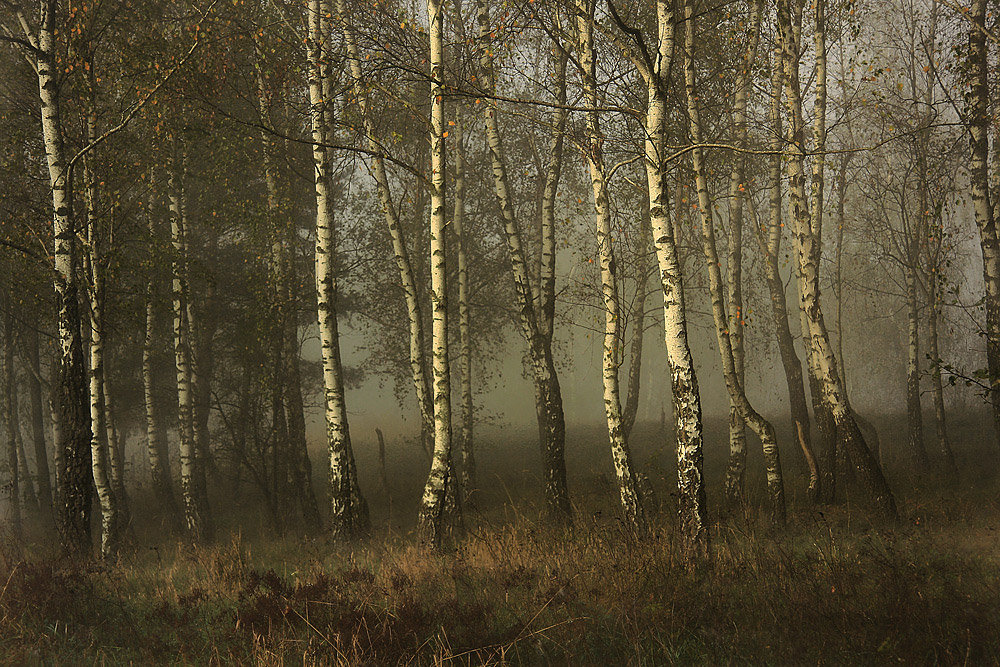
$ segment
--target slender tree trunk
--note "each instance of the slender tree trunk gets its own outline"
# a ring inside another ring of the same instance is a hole
[[[707,265],[713,313],[724,375],[731,402],[736,406],[743,421],[755,432],[762,444],[766,469],[767,487],[772,521],[779,526],[785,523],[785,506],[783,482],[774,427],[752,407],[738,376],[723,289],[723,285],[712,217],[713,206],[710,198],[701,148],[695,147],[691,152],[697,187],[699,212],[701,217],[703,247]],[[691,140],[695,146],[701,143],[700,107],[696,86],[694,59],[695,38],[694,11],[692,0],[685,0],[685,61],[684,66]]]
[[[329,14],[329,6],[320,0],[309,0],[309,64],[310,114],[312,127],[314,178],[316,206],[316,238],[315,255],[318,320],[322,350],[325,413],[331,484],[331,532],[337,538],[349,538],[368,529],[368,508],[358,485],[347,416],[338,322],[335,236],[330,154],[324,146],[332,140],[332,128],[330,124],[332,100],[329,96],[331,71],[329,33],[323,29],[325,15]]]
[[[127,535],[131,525],[131,506],[126,486],[125,475],[125,446],[122,433],[119,429],[119,423],[110,384],[109,373],[105,364],[103,386],[105,413],[110,469],[112,486],[118,506],[119,534],[123,536]]]
[[[729,189],[728,295],[730,320],[728,327],[737,379],[741,385],[745,385],[744,360],[744,308],[742,292],[743,212],[746,186],[744,182],[745,159],[742,153],[732,155]],[[742,147],[746,145],[748,132],[746,120],[749,88],[751,80],[750,70],[756,58],[763,12],[763,0],[755,0],[752,9],[750,36],[737,77],[733,114],[734,140],[737,146]],[[742,501],[745,491],[744,474],[746,463],[746,444],[745,423],[736,404],[731,401],[729,425],[730,439],[730,455],[726,478],[726,492],[727,504],[731,507]]]
[[[645,123],[644,162],[646,170],[651,230],[663,298],[664,342],[671,379],[677,462],[679,527],[682,559],[690,563],[708,558],[710,546],[703,462],[703,436],[700,394],[688,337],[682,270],[678,255],[674,226],[670,219],[665,158],[667,111],[666,86],[673,58],[675,42],[675,22],[674,3],[670,0],[657,0],[657,57],[654,69],[640,71],[646,80],[648,96]]]
[[[38,329],[30,325],[27,329],[27,339],[25,347],[29,373],[27,377],[29,396],[29,408],[32,431],[32,439],[37,475],[37,487],[40,506],[43,513],[48,517],[53,507],[52,489],[45,432],[44,406],[43,404]]]
[[[832,415],[838,434],[858,471],[876,512],[887,518],[897,517],[895,502],[877,461],[872,455],[855,421],[839,374],[820,306],[819,275],[819,230],[822,214],[822,160],[814,167],[812,214],[811,218],[805,192],[804,162],[805,150],[801,95],[798,77],[798,37],[789,2],[795,2],[795,14],[801,16],[802,0],[779,0],[778,12],[787,105],[791,124],[791,141],[786,155],[790,200],[790,214],[794,227],[801,303],[807,327],[804,337],[811,358],[810,363],[819,371],[824,402]],[[825,112],[825,67],[818,67],[817,90],[817,152],[824,149],[825,131],[821,117]],[[817,58],[825,61],[825,40],[823,36],[823,0],[816,2],[818,26]]]
[[[444,514],[448,487],[454,483],[451,440],[452,436],[451,385],[448,346],[449,323],[448,318],[447,227],[445,193],[445,173],[446,167],[444,95],[444,68],[443,8],[441,0],[427,0],[427,6],[430,72],[430,154],[431,158],[430,235],[434,428],[434,444],[431,468],[423,493],[418,521],[418,526],[425,542],[437,548],[442,546],[445,528]]]
[[[645,223],[649,216],[649,202],[648,193],[643,192],[642,213],[640,220],[640,239],[634,271],[635,296],[631,312],[631,341],[629,347],[629,361],[626,399],[622,414],[622,437],[628,442],[637,417],[641,387],[642,357],[645,328],[645,310],[648,279],[650,271],[650,227]]]
[[[90,392],[92,435],[92,458],[93,476],[102,515],[101,551],[103,558],[114,559],[121,546],[122,536],[119,498],[116,494],[110,470],[111,465],[109,449],[104,384],[104,357],[103,353],[104,323],[103,317],[104,279],[100,253],[100,242],[96,216],[96,184],[92,154],[85,159],[84,168],[88,250],[85,260],[86,272],[89,278],[90,332]],[[88,142],[96,137],[96,119],[91,96],[87,111],[87,130]]]
[[[356,40],[344,0],[338,0],[338,12],[342,23],[354,94],[360,111],[371,157],[371,170],[392,243],[395,262],[398,270],[406,304],[409,329],[409,343],[410,369],[422,425],[422,435],[433,434],[434,424],[432,392],[428,378],[425,348],[425,330],[415,275],[401,222],[393,201],[387,173],[381,153],[382,148],[377,139],[373,120],[370,113],[366,87]]]
[[[585,98],[590,109],[587,113],[586,130],[586,157],[593,191],[601,285],[605,316],[602,367],[604,405],[612,456],[619,487],[621,501],[627,524],[638,534],[644,534],[648,528],[629,448],[622,431],[619,373],[620,327],[620,309],[617,280],[617,267],[611,232],[611,216],[603,153],[603,136],[600,128],[598,107],[600,103],[597,88],[593,30],[595,3],[588,0],[577,0],[580,74]]]
[[[18,417],[14,409],[16,403],[14,381],[14,365],[13,316],[8,305],[4,318],[4,326],[3,389],[5,402],[4,417],[7,445],[7,464],[10,477],[9,488],[10,500],[11,530],[15,541],[19,546],[23,538],[23,534],[17,442]]]
[[[90,516],[92,479],[90,418],[81,332],[76,233],[72,208],[72,184],[69,178],[60,117],[60,104],[56,56],[57,0],[40,0],[40,22],[36,50],[42,133],[48,168],[53,209],[54,263],[54,282],[58,311],[59,364],[57,406],[59,438],[57,446],[60,469],[57,474],[59,506],[56,515],[63,549],[72,555],[89,556],[91,548]]]
[[[173,332],[177,386],[180,452],[181,489],[188,535],[195,544],[212,539],[213,529],[206,498],[198,490],[199,465],[200,461],[196,451],[195,426],[195,401],[193,375],[193,352],[189,302],[190,298],[189,284],[186,206],[184,185],[185,159],[175,148],[168,185],[170,204],[173,253],[172,272]]]
[[[766,263],[765,276],[769,292],[775,333],[788,391],[792,438],[799,443],[810,471],[808,494],[812,503],[820,499],[821,481],[811,439],[810,420],[803,379],[802,363],[796,351],[788,320],[785,286],[780,273],[778,261],[783,228],[782,215],[781,151],[782,147],[781,97],[782,81],[780,58],[780,49],[776,48],[771,63],[771,93],[769,118],[772,129],[770,148],[774,152],[769,158],[769,183],[768,187],[769,217],[766,242],[762,244]]]
[[[492,165],[494,189],[503,224],[522,333],[528,345],[536,397],[536,407],[546,486],[545,491],[548,512],[554,517],[564,520],[571,515],[564,461],[565,423],[560,386],[551,350],[554,306],[554,204],[562,160],[562,132],[567,119],[564,112],[556,113],[553,119],[555,126],[540,209],[542,237],[539,296],[540,312],[535,309],[535,293],[531,285],[522,236],[510,194],[510,189],[495,101],[487,101],[484,107],[487,144]],[[483,48],[480,53],[480,64],[488,91],[495,88],[492,52],[492,32],[487,1],[478,2],[478,17]],[[565,57],[557,54],[555,71],[558,95],[565,103]]]
[[[160,268],[152,262],[149,267],[149,279],[147,283],[146,310],[142,365],[146,423],[147,447],[153,491],[158,502],[175,522],[177,518],[177,507],[171,477],[166,427],[157,388],[156,352],[158,348],[161,319],[158,306],[159,285],[156,279]],[[157,191],[156,168],[150,167],[150,191],[148,209],[148,228],[151,247],[155,247],[160,239],[157,209]]]
[[[459,342],[459,363],[461,376],[460,389],[460,415],[461,429],[459,442],[461,486],[463,501],[476,489],[476,477],[473,434],[472,351],[470,318],[467,240],[464,227],[465,209],[465,160],[463,148],[463,120],[460,110],[456,112],[454,131],[455,151],[455,193],[453,226],[457,247]]]
[[[909,264],[906,268],[907,338],[906,387],[909,449],[918,469],[925,470],[929,465],[929,460],[924,442],[922,412],[920,396],[919,333],[918,323],[919,317],[919,309],[917,289],[916,263],[918,259],[916,244],[910,242]]]
[[[971,85],[967,99],[966,120],[969,129],[971,149],[970,172],[970,184],[974,215],[979,232],[983,261],[983,274],[985,290],[986,338],[987,369],[991,388],[988,395],[993,411],[994,428],[998,446],[1000,446],[1000,356],[1000,236],[997,229],[994,209],[992,205],[989,178],[989,75],[990,71],[986,35],[987,0],[973,0],[969,17],[972,23],[969,39],[969,74]]]

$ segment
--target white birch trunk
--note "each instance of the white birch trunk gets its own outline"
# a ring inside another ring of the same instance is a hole
[[[434,444],[431,468],[424,488],[418,522],[424,540],[436,548],[441,548],[445,528],[444,513],[446,495],[449,485],[453,483],[451,440],[452,435],[450,366],[448,352],[448,331],[447,221],[445,195],[445,171],[446,167],[443,68],[444,49],[443,28],[443,8],[441,0],[427,0],[427,7],[430,66],[430,145],[431,165],[430,236],[434,428]]]
[[[678,487],[678,513],[680,528],[682,556],[690,562],[708,557],[710,547],[703,461],[703,430],[699,387],[688,338],[682,267],[679,260],[673,224],[670,220],[665,158],[667,111],[666,83],[673,60],[675,41],[675,18],[673,1],[657,0],[657,18],[658,34],[655,69],[644,73],[648,90],[644,148],[651,229],[663,299],[664,339],[668,366],[670,370],[675,429]]]
[[[888,519],[896,517],[895,501],[878,464],[868,448],[852,413],[839,374],[820,306],[819,281],[819,242],[814,232],[821,226],[821,211],[814,211],[811,219],[805,193],[804,157],[805,153],[801,95],[798,76],[798,32],[791,12],[801,13],[801,0],[779,0],[778,13],[787,106],[791,125],[791,139],[786,156],[789,185],[789,204],[796,245],[801,305],[806,326],[804,338],[810,352],[810,364],[814,366],[822,383],[823,400],[833,417],[838,433],[860,475],[876,511]],[[814,168],[813,207],[822,208],[822,162]],[[824,150],[825,130],[815,132],[820,143],[815,149]],[[825,108],[825,100],[818,100],[818,114]],[[822,20],[823,0],[819,0],[817,11]],[[816,42],[824,49],[821,28]],[[790,2],[796,2],[796,7],[790,7]]]
[[[198,463],[194,427],[194,396],[190,312],[186,207],[184,186],[185,158],[183,154],[178,154],[175,146],[168,182],[171,220],[171,236],[173,252],[172,269],[173,336],[177,389],[181,491],[188,537],[196,544],[211,539],[212,529],[208,505],[197,487]]]
[[[602,360],[603,398],[612,457],[618,482],[622,506],[627,524],[638,534],[646,533],[647,524],[628,444],[623,436],[619,376],[619,352],[620,308],[617,283],[617,266],[614,252],[608,195],[598,108],[600,102],[597,89],[593,31],[594,4],[588,0],[577,0],[577,27],[579,39],[579,65],[584,94],[588,107],[586,126],[586,156],[592,187],[602,293],[605,315],[605,323]]]
[[[691,141],[695,146],[691,152],[698,198],[698,207],[702,225],[702,238],[708,274],[713,314],[725,381],[732,405],[736,407],[742,420],[753,430],[760,440],[763,448],[771,519],[777,526],[785,523],[785,506],[783,481],[774,427],[756,411],[747,398],[745,389],[738,376],[724,294],[724,289],[715,237],[712,209],[701,147],[697,147],[701,142],[700,107],[695,77],[694,57],[695,43],[695,20],[692,0],[685,0],[685,57],[684,68]]]
[[[551,349],[554,309],[555,256],[554,225],[554,208],[562,157],[562,133],[566,120],[565,112],[556,113],[556,128],[552,143],[541,207],[542,247],[538,301],[541,305],[541,315],[535,309],[535,292],[531,284],[522,237],[512,202],[495,101],[485,101],[484,108],[487,144],[492,167],[494,188],[504,227],[504,236],[510,261],[521,331],[528,345],[536,396],[536,407],[546,483],[546,498],[548,513],[563,520],[571,516],[564,460],[565,425],[561,391]],[[478,4],[478,19],[483,47],[480,53],[480,63],[487,90],[495,89],[493,66],[491,28],[487,2],[481,0]],[[557,86],[560,99],[565,102],[565,58],[559,58],[556,65]]]
[[[331,85],[329,32],[322,30],[330,7],[319,0],[309,0],[309,81],[316,215],[315,263],[318,321],[322,351],[324,396],[331,490],[331,531],[338,539],[351,537],[368,528],[368,510],[357,483],[347,415],[337,316],[337,282],[335,262],[335,237],[330,152],[326,147],[332,137],[332,100],[329,96]]]
[[[57,0],[40,0],[40,18],[36,52],[42,134],[48,169],[53,211],[54,263],[54,283],[58,312],[59,372],[56,417],[58,421],[58,501],[57,522],[64,550],[75,555],[88,555],[91,548],[90,514],[91,510],[91,439],[89,406],[81,331],[81,319],[78,300],[77,245],[72,212],[72,184],[69,178],[60,117],[60,104],[56,56]]]

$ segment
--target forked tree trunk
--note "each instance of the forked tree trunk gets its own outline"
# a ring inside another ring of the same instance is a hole
[[[571,516],[564,459],[565,423],[560,386],[552,353],[555,269],[554,216],[555,199],[561,169],[563,133],[566,121],[566,111],[558,110],[553,114],[554,128],[540,210],[542,246],[537,310],[521,233],[512,200],[495,102],[488,100],[484,105],[487,144],[490,155],[495,193],[502,220],[522,333],[527,342],[536,398],[536,409],[543,460],[547,511],[554,517],[564,520]],[[483,46],[480,53],[480,62],[487,89],[492,91],[495,86],[492,51],[492,32],[487,1],[481,0],[478,4],[478,19]],[[561,52],[556,54],[555,75],[560,105],[565,103],[565,79],[566,57]]]
[[[695,39],[695,20],[692,0],[685,0],[685,51],[684,68],[691,141],[695,146],[691,152],[698,197],[698,207],[702,224],[702,239],[708,273],[713,314],[725,381],[731,402],[738,409],[740,418],[752,429],[761,441],[765,461],[769,509],[773,523],[780,526],[785,523],[785,506],[783,482],[774,427],[754,409],[747,398],[744,387],[738,377],[729,325],[719,258],[716,245],[711,202],[702,152],[698,146],[701,142],[700,105],[697,91],[694,59]]]
[[[795,348],[789,325],[785,287],[779,268],[780,247],[782,236],[782,199],[781,154],[782,146],[781,99],[782,79],[780,57],[780,49],[775,48],[771,63],[771,93],[769,119],[772,130],[770,149],[774,152],[769,158],[769,182],[768,186],[769,218],[766,240],[762,243],[765,260],[765,276],[769,292],[774,329],[788,391],[792,439],[799,443],[810,471],[808,494],[812,502],[819,502],[821,490],[821,480],[811,438],[810,419],[803,378],[802,363]]]
[[[822,218],[822,159],[814,166],[812,218],[805,192],[804,160],[805,150],[801,94],[798,73],[799,51],[798,34],[792,14],[801,16],[802,0],[778,0],[778,14],[787,107],[791,124],[791,139],[786,154],[786,163],[788,172],[790,216],[794,227],[801,303],[806,323],[804,338],[810,353],[810,362],[818,372],[824,401],[833,418],[838,435],[856,468],[877,513],[886,518],[897,517],[895,502],[878,463],[872,455],[855,421],[839,374],[820,306],[819,275],[819,229]],[[819,67],[817,82],[817,151],[824,150],[825,132],[821,116],[825,113],[825,68]],[[818,23],[817,50],[825,54],[825,41],[823,37],[823,0],[816,2]]]
[[[623,509],[627,525],[638,534],[644,534],[648,528],[637,479],[632,463],[630,450],[622,432],[619,369],[620,339],[620,309],[617,280],[617,268],[611,231],[611,216],[603,153],[603,138],[600,128],[598,107],[600,102],[597,89],[593,28],[595,3],[590,0],[577,0],[580,75],[587,107],[585,156],[588,164],[593,194],[602,295],[605,317],[602,363],[603,395],[609,440]]]
[[[349,538],[367,529],[369,524],[368,509],[358,485],[347,416],[338,324],[336,267],[334,263],[335,241],[330,153],[327,148],[333,136],[330,123],[332,100],[329,96],[331,71],[331,34],[323,29],[325,17],[331,8],[320,0],[309,0],[309,36],[308,41],[310,110],[316,208],[316,235],[315,258],[318,320],[322,350],[325,413],[331,487],[331,532],[337,538]]]

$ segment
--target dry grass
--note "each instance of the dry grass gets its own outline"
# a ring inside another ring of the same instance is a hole
[[[191,663],[232,662],[265,664],[452,663],[754,663],[779,664],[908,663],[980,664],[996,662],[1000,652],[1000,555],[996,530],[1000,516],[992,489],[959,500],[929,493],[903,509],[908,519],[890,529],[871,529],[847,506],[821,513],[805,510],[793,517],[794,527],[777,536],[754,531],[752,518],[732,521],[716,529],[713,563],[689,572],[677,561],[669,519],[652,538],[638,543],[624,534],[613,520],[581,516],[573,530],[558,532],[524,516],[500,526],[483,517],[450,555],[432,555],[404,539],[377,540],[346,547],[304,538],[233,539],[209,548],[163,546],[134,552],[116,566],[84,569],[40,557],[8,563],[0,577],[0,659],[5,663]]]

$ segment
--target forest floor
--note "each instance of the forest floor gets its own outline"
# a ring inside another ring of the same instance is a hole
[[[220,514],[221,536],[211,547],[186,547],[152,521],[136,527],[133,548],[116,564],[75,565],[50,557],[38,539],[16,558],[8,543],[0,561],[0,662],[7,664],[153,663],[364,664],[512,663],[609,664],[874,664],[997,664],[1000,655],[1000,484],[985,474],[997,455],[965,456],[960,487],[902,473],[900,462],[891,476],[902,516],[896,524],[873,526],[852,496],[837,505],[813,508],[803,501],[800,474],[791,474],[789,527],[774,533],[754,511],[714,520],[712,563],[688,570],[677,558],[669,485],[658,487],[662,500],[653,537],[636,542],[618,524],[604,477],[576,468],[577,510],[573,527],[553,527],[504,483],[483,494],[480,510],[469,512],[467,534],[446,554],[432,554],[417,546],[406,527],[394,526],[391,503],[373,502],[374,533],[368,539],[346,547],[288,529],[281,535],[245,514]],[[146,511],[137,497],[135,515]],[[718,461],[708,471],[718,478]]]

